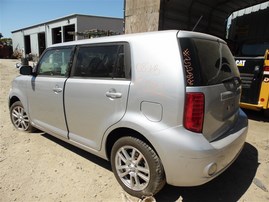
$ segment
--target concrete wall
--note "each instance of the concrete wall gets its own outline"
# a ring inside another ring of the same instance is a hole
[[[38,43],[38,33],[40,33],[45,32],[45,28],[44,24],[39,26],[27,29],[12,33],[13,49],[14,52],[16,49],[21,51],[22,52],[24,57],[25,57],[25,47],[24,36],[25,36],[29,35],[30,37],[31,53],[35,55],[37,55],[39,54]]]
[[[35,55],[38,55],[39,54],[38,41],[38,33],[35,33],[30,35],[31,49],[31,53]]]
[[[125,33],[135,33],[140,32],[157,31],[159,27],[160,6],[161,2],[160,0],[125,0]]]
[[[229,16],[225,9],[218,9],[221,7],[227,2],[228,3],[230,1],[225,1],[221,2],[212,0],[197,1],[177,0],[125,0],[125,33],[148,32],[148,31],[167,30],[171,29],[184,30],[191,30],[195,27],[195,31],[213,34],[219,36],[225,36],[225,18]]]
[[[13,51],[18,50],[23,50],[23,52],[25,48],[24,45],[24,35],[22,31],[17,32],[13,33],[12,34],[12,39],[13,47]]]

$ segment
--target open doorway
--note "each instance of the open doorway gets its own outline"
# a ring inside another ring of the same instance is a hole
[[[73,23],[72,25],[64,26],[63,28],[63,32],[64,42],[73,41],[75,40],[75,26]]]
[[[24,35],[24,40],[25,50],[25,54],[27,54],[31,53],[31,44],[30,35],[26,35],[25,37]]]
[[[46,48],[46,46],[45,33],[44,32],[42,33],[38,33],[38,41],[39,53],[39,57],[41,55]]]
[[[61,43],[62,42],[61,27],[56,27],[58,28],[53,28],[52,31],[52,44]]]

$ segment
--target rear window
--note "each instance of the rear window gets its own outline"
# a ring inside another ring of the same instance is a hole
[[[181,38],[180,41],[186,76],[186,81],[188,86],[203,86],[219,84],[224,82],[235,77],[239,77],[239,72],[235,62],[234,58],[226,44],[220,42],[207,40],[203,39],[187,38]]]

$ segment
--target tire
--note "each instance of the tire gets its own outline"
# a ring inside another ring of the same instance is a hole
[[[15,104],[14,102],[10,108],[10,115],[11,121],[15,128],[21,131],[29,132],[33,132],[34,131],[34,127],[31,125],[30,120],[26,112],[25,111],[23,106],[21,102],[20,101],[16,101]]]
[[[116,142],[113,146],[111,154],[111,163],[113,172],[117,180],[124,190],[131,195],[141,198],[154,195],[162,189],[166,182],[165,177],[164,170],[161,162],[159,158],[153,149],[148,145],[144,142],[139,139],[132,137],[123,137],[116,141]]]
[[[265,109],[264,112],[264,116],[267,118],[269,118],[269,109]]]

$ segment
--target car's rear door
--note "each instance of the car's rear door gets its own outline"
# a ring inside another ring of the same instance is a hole
[[[115,43],[111,44],[91,45],[79,46],[76,51],[75,60],[71,77],[66,81],[65,96],[65,106],[66,116],[69,132],[69,139],[85,146],[98,150],[100,146],[103,135],[108,128],[117,122],[123,117],[126,110],[130,80],[130,70],[129,51],[128,44],[124,43]]]
[[[237,68],[233,57],[225,42],[215,38],[207,36],[195,36],[191,38],[186,37],[180,39],[181,48],[186,76],[186,81],[187,85],[186,92],[199,92],[203,93],[205,98],[204,109],[204,119],[202,132],[208,141],[213,141],[232,128],[236,122],[238,117],[239,105],[241,89],[241,82],[239,76],[239,72]]]

